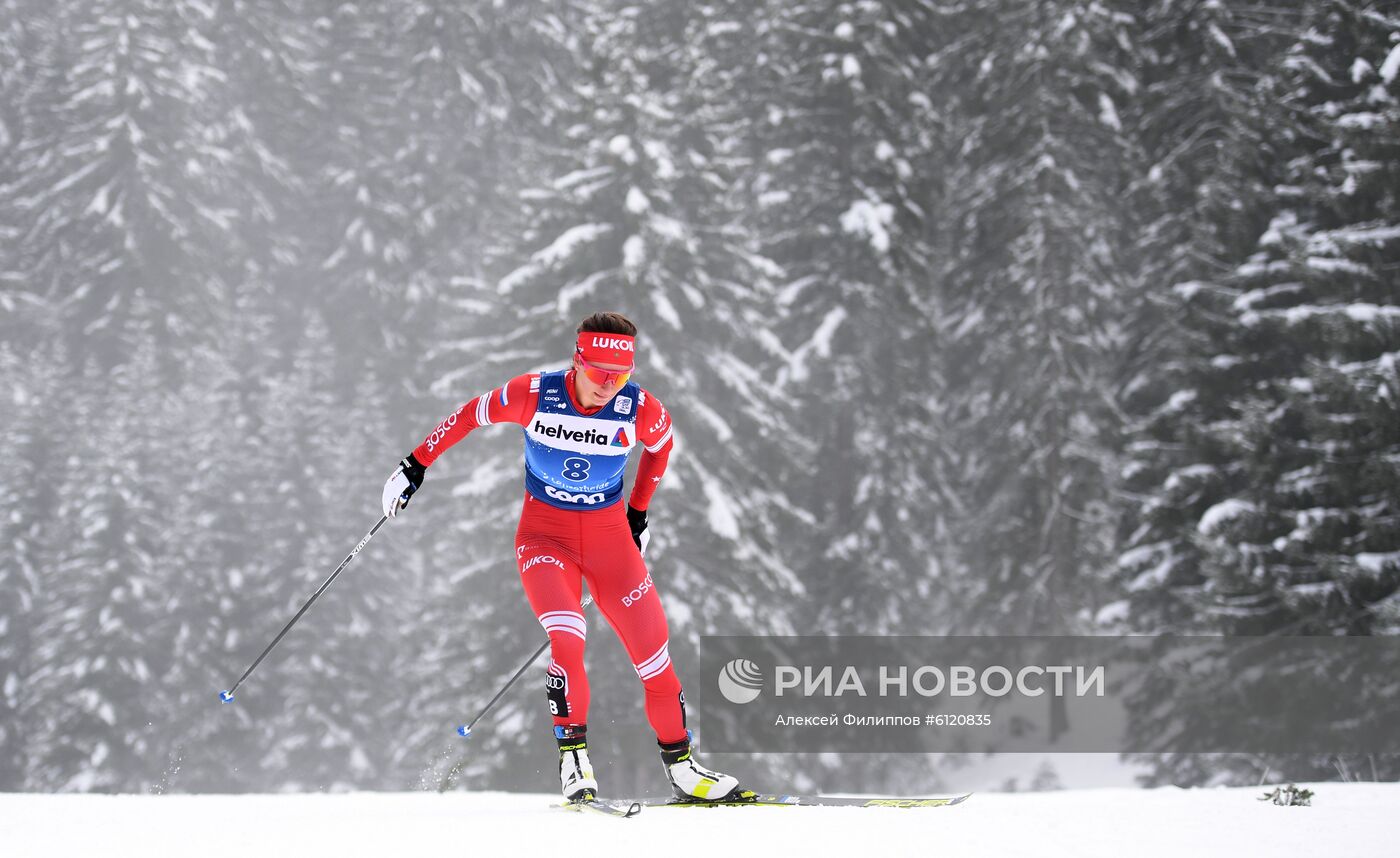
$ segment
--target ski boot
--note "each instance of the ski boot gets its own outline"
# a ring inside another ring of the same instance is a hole
[[[554,728],[560,756],[560,772],[561,788],[564,798],[570,801],[577,801],[587,798],[595,798],[597,794],[597,783],[587,754],[586,726],[558,726]]]
[[[732,800],[740,800],[752,794],[746,790],[740,791],[736,777],[713,772],[697,764],[693,757],[689,731],[684,740],[669,744],[658,742],[669,781],[678,800],[693,802]]]

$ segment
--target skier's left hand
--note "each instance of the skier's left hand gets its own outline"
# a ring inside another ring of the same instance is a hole
[[[650,537],[647,531],[647,511],[635,509],[629,504],[627,508],[627,517],[632,536],[640,551],[644,556],[648,545]]]

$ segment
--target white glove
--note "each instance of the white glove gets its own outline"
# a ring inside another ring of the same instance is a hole
[[[425,476],[425,468],[410,454],[402,460],[386,482],[382,496],[382,506],[384,515],[389,518],[394,518],[399,510],[405,507],[413,494],[421,485]]]

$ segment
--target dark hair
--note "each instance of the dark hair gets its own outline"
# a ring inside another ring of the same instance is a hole
[[[576,333],[608,333],[635,336],[637,332],[637,326],[623,315],[615,312],[599,312],[591,315],[582,320],[577,329]]]

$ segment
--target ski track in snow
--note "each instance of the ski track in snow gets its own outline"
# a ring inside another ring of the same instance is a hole
[[[637,817],[625,820],[555,809],[553,796],[497,793],[369,793],[326,795],[146,796],[0,794],[0,853],[10,858],[122,858],[295,856],[302,858],[361,856],[443,856],[558,855],[620,858],[704,849],[707,854],[833,856],[1034,856],[1038,858],[1276,856],[1393,854],[1394,823],[1389,812],[1400,805],[1400,784],[1310,784],[1317,794],[1312,807],[1285,808],[1256,800],[1265,787],[1232,789],[1080,790],[1037,793],[980,793],[959,807],[927,809],[809,808],[646,809]]]

